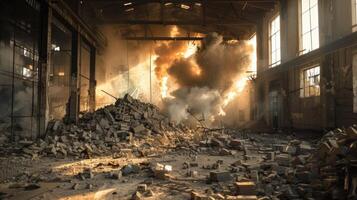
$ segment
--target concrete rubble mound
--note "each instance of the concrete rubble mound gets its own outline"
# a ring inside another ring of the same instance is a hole
[[[160,143],[157,145],[170,144],[169,137],[190,130],[182,124],[177,125],[170,122],[166,116],[162,115],[157,107],[151,104],[141,102],[133,98],[127,94],[122,99],[118,99],[113,105],[109,105],[92,113],[86,113],[81,116],[77,124],[66,124],[59,120],[52,121],[48,126],[45,137],[36,141],[20,140],[16,144],[4,143],[0,147],[0,153],[5,154],[11,152],[23,153],[31,157],[45,156],[66,157],[64,156],[86,157],[90,157],[94,155],[100,155],[111,154],[120,150],[137,145],[141,142],[145,142]]]
[[[193,130],[181,124],[174,124],[166,117],[160,113],[158,108],[150,104],[141,102],[126,95],[123,99],[119,99],[115,104],[104,107],[92,113],[84,113],[77,124],[66,124],[61,121],[54,121],[49,126],[45,138],[34,141],[22,140],[15,144],[9,143],[3,145],[0,150],[4,155],[9,150],[28,159],[44,156],[50,158],[76,157],[80,160],[96,160],[94,159],[81,159],[104,155],[110,155],[110,159],[104,162],[96,163],[83,170],[72,170],[76,172],[68,186],[72,190],[78,190],[99,188],[99,182],[108,180],[124,184],[136,179],[138,183],[136,191],[130,194],[130,199],[158,198],[158,194],[182,195],[180,199],[200,200],[205,199],[258,199],[262,200],[289,199],[357,199],[356,191],[357,185],[357,127],[353,126],[345,129],[336,129],[327,133],[319,139],[306,138],[297,134],[283,134],[282,132],[273,134],[258,133],[220,128],[211,129],[207,128]],[[37,189],[39,181],[25,181],[31,185],[21,185],[21,188]],[[8,187],[20,187],[16,183]],[[52,177],[52,172],[47,175]]]

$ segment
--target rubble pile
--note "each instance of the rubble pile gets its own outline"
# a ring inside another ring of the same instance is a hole
[[[10,143],[0,146],[0,153],[6,154],[6,150],[16,151],[27,158],[32,158],[40,156],[55,157],[64,157],[69,156],[86,158],[97,155],[111,155],[108,161],[87,165],[83,170],[76,169],[68,188],[72,190],[93,190],[100,187],[98,181],[107,186],[106,180],[118,184],[128,184],[132,187],[132,180],[136,180],[138,184],[134,193],[130,193],[131,199],[159,198],[158,194],[169,194],[189,198],[193,200],[214,199],[268,200],[287,199],[357,199],[356,191],[357,185],[357,128],[353,126],[346,129],[337,129],[329,132],[318,140],[302,137],[298,135],[253,133],[222,128],[211,129],[207,128],[194,130],[190,129],[181,124],[175,124],[169,121],[164,115],[160,114],[159,109],[151,104],[141,102],[126,95],[123,99],[119,99],[114,105],[109,105],[94,112],[83,114],[77,124],[66,124],[61,121],[54,121],[48,127],[47,136],[36,141],[21,140],[14,144]],[[131,157],[127,160],[129,154],[134,154],[138,159],[135,163]],[[38,184],[38,181],[24,180],[31,184]],[[80,159],[89,162],[96,159]],[[38,188],[40,185],[33,185],[29,188]],[[48,176],[52,178],[53,172],[49,172]]]
[[[310,172],[305,174],[309,175],[306,181],[310,180],[314,190],[320,190],[321,195],[331,199],[356,199],[357,197],[356,191],[357,187],[357,130],[355,125],[343,130],[338,129],[328,132],[319,142],[316,150],[307,163]]]
[[[109,153],[117,152],[124,149],[138,145],[137,141],[140,140],[144,143],[148,143],[148,141],[159,142],[157,145],[162,145],[162,143],[170,144],[169,137],[180,133],[189,131],[188,128],[180,124],[176,125],[170,122],[167,117],[161,114],[156,106],[133,99],[130,95],[125,95],[125,97],[117,100],[115,104],[107,106],[98,110],[93,113],[86,113],[81,116],[78,124],[65,124],[61,121],[54,121],[49,124],[45,138],[34,141],[22,140],[18,142],[10,147],[6,144],[1,148],[0,152],[5,153],[6,150],[17,150],[17,152],[22,153],[31,157],[44,156],[54,156],[59,157],[72,156],[89,157],[95,154],[103,155]]]
[[[207,178],[207,182],[211,184],[217,183],[227,183],[226,189],[217,190],[216,185],[211,188],[216,190],[214,195],[199,191],[194,191],[191,195],[191,199],[204,199],[206,198],[217,199],[217,194],[225,196],[226,199],[356,199],[357,177],[357,129],[354,127],[350,127],[344,130],[338,129],[328,132],[320,141],[307,141],[291,136],[273,134],[250,134],[244,135],[240,134],[230,135],[219,134],[215,135],[207,141],[201,141],[201,146],[208,146],[214,149],[212,153],[222,156],[233,156],[233,161],[229,167],[224,168],[220,167],[221,162],[214,163],[209,165],[202,163],[202,168],[211,170]]]

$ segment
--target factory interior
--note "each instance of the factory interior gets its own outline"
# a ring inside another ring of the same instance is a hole
[[[357,199],[357,0],[10,0],[0,0],[0,199],[13,200],[102,200],[281,200],[331,200]]]

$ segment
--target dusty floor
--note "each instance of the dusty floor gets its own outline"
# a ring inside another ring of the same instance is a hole
[[[263,192],[265,186],[263,179],[271,174],[271,170],[263,171],[265,174],[258,175],[257,169],[264,165],[277,165],[274,159],[267,158],[267,154],[274,152],[278,155],[287,153],[280,150],[274,151],[272,147],[280,147],[288,145],[291,137],[276,135],[256,135],[246,139],[241,136],[217,137],[221,140],[231,141],[235,138],[245,142],[239,149],[229,144],[232,148],[205,144],[206,140],[194,144],[171,147],[146,156],[137,156],[129,151],[123,154],[116,153],[111,156],[96,157],[91,159],[77,159],[44,157],[33,159],[13,155],[1,158],[0,199],[122,199],[132,199],[137,190],[139,184],[147,184],[147,192],[143,192],[141,198],[135,199],[191,199],[191,191],[207,194],[215,194],[232,195],[234,181],[247,181],[251,180],[257,183],[263,184]],[[171,179],[160,179],[154,176],[151,167],[153,163],[158,163],[172,166]],[[217,182],[211,182],[209,176],[211,171],[227,172],[232,176],[232,180]],[[141,168],[136,172],[116,178],[111,176],[129,164]],[[281,176],[275,184],[285,184],[286,177]],[[83,175],[87,169],[91,169],[90,176]],[[290,170],[288,166],[280,166],[285,170]],[[261,193],[260,198],[268,194]],[[37,183],[32,185],[29,183]]]
[[[121,158],[103,157],[92,159],[77,160],[44,158],[37,160],[23,159],[16,157],[3,158],[1,162],[3,178],[14,176],[20,181],[22,176],[29,176],[41,180],[39,189],[26,191],[21,185],[26,183],[18,183],[18,188],[11,188],[17,186],[10,180],[1,184],[0,191],[7,194],[8,199],[128,199],[136,190],[138,184],[146,182],[155,195],[146,199],[189,199],[191,190],[203,191],[213,186],[205,184],[210,171],[209,169],[203,169],[202,166],[215,163],[219,160],[223,160],[222,169],[228,168],[228,166],[236,161],[241,159],[242,154],[227,156],[213,156],[206,154],[199,154],[193,157],[183,150],[178,152],[172,152],[162,156],[146,158]],[[151,177],[148,167],[149,163],[155,163],[155,162],[172,165],[173,169],[172,175],[176,178],[170,180],[162,180]],[[139,164],[142,169],[139,173],[126,176],[118,180],[108,178],[108,173],[114,170],[118,170],[123,166],[130,163],[133,164]],[[82,180],[76,176],[86,168],[92,168],[94,176],[93,178]],[[184,162],[190,162],[199,163],[198,167],[190,167],[190,169],[183,169]],[[198,171],[198,175],[194,177],[188,176],[189,171]],[[78,189],[71,188],[78,182]],[[93,188],[88,188],[90,184]]]

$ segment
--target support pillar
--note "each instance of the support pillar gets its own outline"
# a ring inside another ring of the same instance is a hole
[[[48,76],[51,57],[49,52],[51,48],[51,34],[52,10],[48,5],[47,1],[43,0],[41,2],[41,21],[40,27],[41,33],[40,31],[39,54],[39,59],[38,63],[39,71],[38,97],[38,105],[39,109],[38,118],[38,134],[40,137],[44,135],[46,131],[48,120],[48,80]]]
[[[67,105],[66,121],[69,122],[78,122],[79,104],[79,93],[80,95],[78,84],[78,76],[79,56],[78,56],[80,45],[80,40],[78,32],[75,30],[73,30],[72,35],[72,55],[71,68],[70,73],[71,71],[70,86],[70,96]]]
[[[96,51],[95,47],[91,46],[90,53],[90,70],[89,95],[89,111],[91,112],[95,111],[96,107],[95,99],[96,93],[96,81],[95,77],[96,59]]]
[[[333,88],[333,67],[334,63],[333,54],[329,54],[327,55],[322,57],[322,63],[321,61],[320,71],[321,75],[320,76],[320,89],[321,111],[322,116],[321,121],[321,128],[325,129],[326,128],[328,129],[333,128],[336,126],[335,121],[335,100]]]

